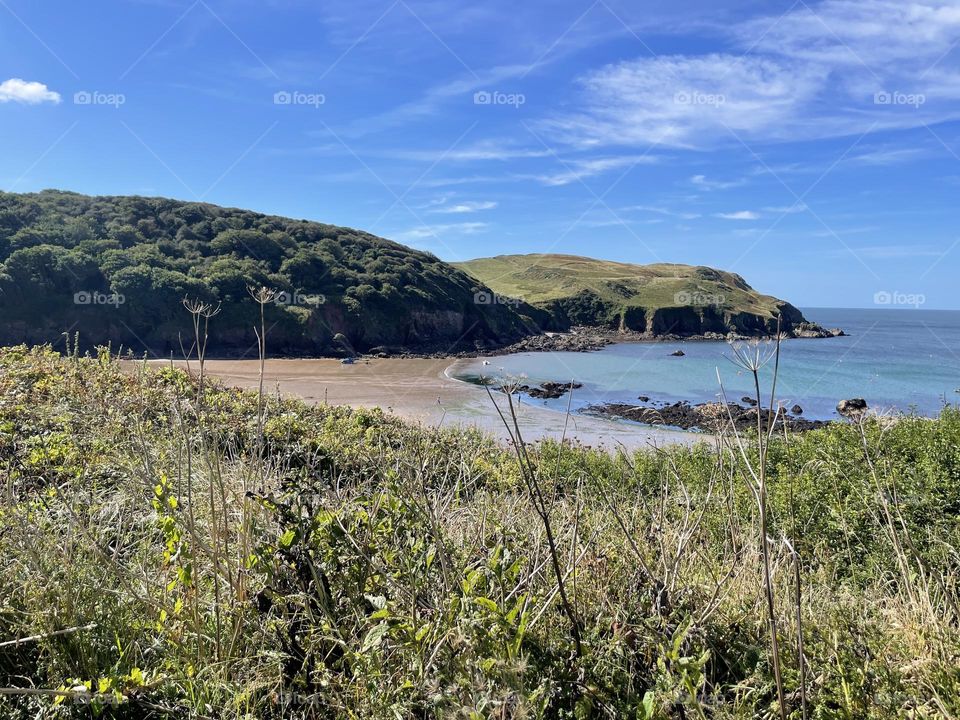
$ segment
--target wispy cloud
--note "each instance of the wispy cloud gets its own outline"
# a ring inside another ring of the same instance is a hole
[[[849,162],[875,166],[888,166],[911,162],[929,157],[930,153],[924,148],[883,148],[862,153],[849,158]]]
[[[941,257],[945,251],[926,245],[890,244],[892,245],[877,245],[856,247],[852,250],[860,257],[877,260],[889,260],[918,258]],[[843,258],[849,256],[850,250],[846,248],[839,248],[826,251],[828,256]]]
[[[492,141],[485,141],[471,146],[449,150],[400,150],[388,152],[384,156],[400,159],[427,162],[449,161],[454,162],[490,161],[505,161],[510,160],[548,157],[552,154],[550,150],[519,147],[511,144]]]
[[[393,239],[401,241],[412,241],[441,238],[450,235],[472,235],[488,229],[488,224],[483,222],[466,222],[461,223],[422,225],[392,234]]]
[[[450,205],[442,205],[434,208],[430,212],[442,214],[464,214],[493,209],[497,207],[498,203],[494,201],[465,201]]]
[[[49,89],[45,84],[34,81],[27,81],[17,78],[12,78],[0,83],[0,102],[17,102],[23,104],[36,105],[48,102],[58,105],[61,101],[60,94]]]
[[[739,187],[746,184],[746,179],[742,179],[727,181],[721,181],[708,179],[705,175],[699,174],[691,177],[690,181],[694,185],[703,190],[721,190]]]
[[[652,143],[683,148],[705,148],[722,144],[737,146],[741,141],[780,142],[838,137],[874,131],[914,128],[960,118],[960,78],[952,52],[960,42],[960,5],[940,0],[825,0],[817,4],[797,3],[789,12],[732,24],[724,30],[738,51],[646,57],[605,66],[581,76],[582,97],[581,110],[552,118],[545,123],[560,139],[582,147],[612,145],[646,146]]]
[[[813,232],[813,236],[821,238],[831,238],[862,234],[876,232],[879,228],[875,226],[861,226],[859,227],[842,228],[838,229],[832,228],[825,230]]]
[[[808,206],[804,202],[800,201],[791,205],[781,206],[770,206],[762,208],[764,212],[775,214],[795,214],[804,212],[808,210]]]
[[[760,218],[759,214],[755,212],[747,210],[741,210],[743,211],[738,211],[726,213],[716,213],[715,217],[726,220],[747,221],[756,220]]]
[[[670,217],[686,220],[691,220],[701,217],[700,213],[675,211],[665,207],[645,205],[635,205],[623,209],[626,211],[637,211],[653,213]]]
[[[621,156],[571,160],[564,163],[565,169],[554,173],[546,173],[520,176],[526,179],[533,179],[547,186],[562,186],[614,170],[635,165],[646,165],[655,164],[661,160],[658,156],[646,155],[625,155]]]
[[[547,126],[563,140],[580,146],[624,144],[647,146],[654,144],[690,149],[723,140],[735,142],[734,134],[750,138],[777,133],[776,129],[791,126],[804,104],[814,100],[822,82],[819,71],[755,57],[713,54],[702,56],[676,55],[641,59],[608,66],[589,74],[581,80],[584,91],[584,112],[547,121]]]
[[[359,138],[371,133],[377,133],[415,121],[433,117],[445,106],[451,103],[459,103],[464,107],[473,107],[475,91],[497,87],[504,82],[522,75],[528,67],[524,65],[505,65],[468,73],[461,77],[426,89],[419,98],[405,103],[377,115],[366,116],[338,132],[347,138]]]

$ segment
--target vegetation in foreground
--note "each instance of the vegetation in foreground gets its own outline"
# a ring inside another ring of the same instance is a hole
[[[909,417],[892,425],[869,420],[740,447],[735,437],[690,449],[680,447],[617,455],[547,442],[513,453],[477,433],[412,427],[378,412],[319,406],[216,386],[199,373],[120,362],[105,350],[91,357],[14,346],[0,351],[0,708],[3,717],[432,718],[949,718],[960,715],[960,635],[956,588],[960,499],[960,412],[949,408],[935,421]]]

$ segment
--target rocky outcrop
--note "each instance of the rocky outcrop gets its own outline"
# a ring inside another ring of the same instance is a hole
[[[774,416],[769,409],[713,402],[694,405],[682,401],[657,407],[615,403],[590,406],[582,411],[587,414],[618,419],[625,419],[646,424],[676,427],[681,429],[714,432],[729,430],[731,423],[739,431],[756,431],[758,418],[765,431]],[[780,410],[775,421],[777,429],[785,426],[789,431],[809,431],[827,426],[827,421],[809,420]]]
[[[800,338],[824,338],[845,336],[845,332],[839,328],[825,328],[815,323],[804,322],[795,326],[792,331],[792,336]]]
[[[577,382],[565,383],[548,381],[539,386],[533,386],[523,385],[516,388],[518,391],[526,394],[533,398],[540,399],[556,399],[562,397],[569,391],[582,388],[582,384]]]
[[[836,408],[837,412],[842,416],[853,419],[860,417],[867,411],[868,407],[867,402],[862,398],[853,398],[840,401]]]

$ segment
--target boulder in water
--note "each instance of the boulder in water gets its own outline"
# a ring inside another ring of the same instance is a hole
[[[861,416],[867,409],[867,402],[862,398],[852,398],[840,401],[836,407],[838,414],[845,417],[852,418]]]

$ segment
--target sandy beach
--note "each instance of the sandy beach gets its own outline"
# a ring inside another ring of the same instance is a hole
[[[311,403],[343,404],[358,407],[380,407],[405,419],[428,425],[457,426],[476,426],[505,441],[509,436],[485,389],[449,377],[447,373],[456,361],[451,359],[371,358],[347,366],[334,359],[273,359],[266,362],[265,384],[269,391],[299,397]],[[587,445],[612,449],[623,446],[628,449],[678,443],[691,444],[708,438],[702,435],[666,430],[545,409],[525,401],[518,406],[518,421],[525,440],[566,437]],[[227,384],[247,388],[256,388],[259,381],[259,363],[255,360],[208,360],[207,372]],[[505,399],[494,393],[498,401]]]

